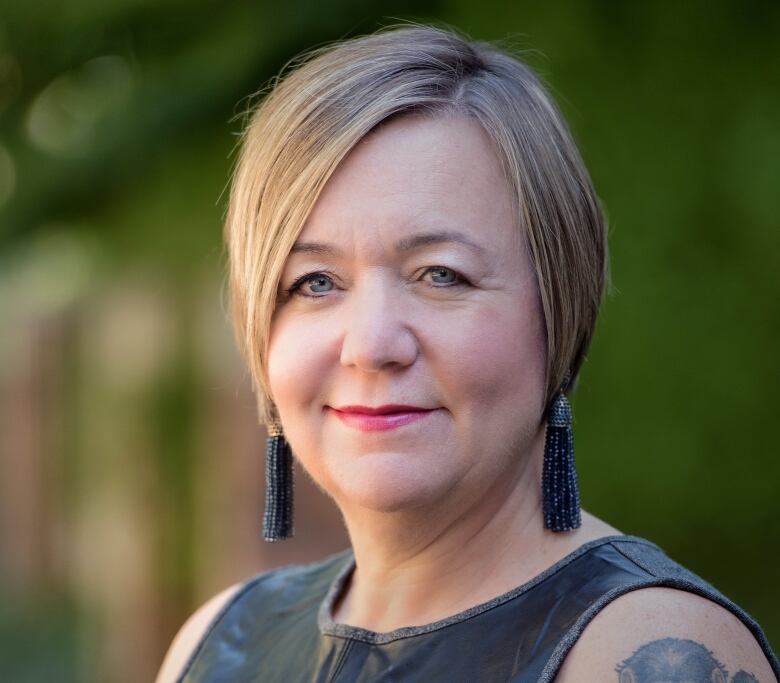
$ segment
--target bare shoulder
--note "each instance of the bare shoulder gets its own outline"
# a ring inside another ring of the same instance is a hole
[[[243,584],[239,582],[222,591],[210,599],[194,612],[184,624],[174,638],[166,655],[156,679],[154,683],[173,683],[177,680],[194,649],[201,640],[212,621],[223,607]]]
[[[562,667],[555,679],[556,683],[571,683],[585,681],[613,681],[617,683],[646,683],[658,681],[682,681],[716,683],[778,683],[759,644],[746,626],[730,611],[707,599],[686,591],[663,587],[649,587],[627,593],[606,606],[588,625],[565,659]]]

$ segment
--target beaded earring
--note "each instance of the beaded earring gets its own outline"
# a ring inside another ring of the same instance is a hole
[[[276,418],[267,427],[268,436],[266,442],[266,496],[263,523],[263,536],[266,541],[273,542],[290,538],[294,535],[293,520],[293,458],[291,448],[284,437],[281,422]]]
[[[572,530],[581,526],[580,497],[577,480],[577,474],[574,459],[571,407],[561,387],[550,407],[547,416],[542,481],[544,527],[556,532]],[[564,387],[568,382],[569,372],[564,381]]]

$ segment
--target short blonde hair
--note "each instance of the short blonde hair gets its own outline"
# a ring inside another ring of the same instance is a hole
[[[320,193],[337,166],[364,136],[389,117],[418,112],[466,115],[478,121],[493,140],[517,200],[518,229],[523,229],[539,286],[546,333],[546,405],[562,387],[566,392],[575,382],[591,340],[608,275],[606,227],[592,183],[561,114],[537,76],[515,56],[490,43],[472,41],[452,31],[428,26],[387,27],[376,33],[315,49],[288,65],[253,112],[243,132],[238,160],[234,171],[225,226],[229,263],[230,305],[237,337],[252,376],[261,420],[267,423],[275,416],[267,375],[267,350],[278,285],[288,255]]]

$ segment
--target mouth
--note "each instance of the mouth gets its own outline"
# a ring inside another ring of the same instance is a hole
[[[423,419],[435,411],[435,409],[427,409],[416,406],[393,404],[389,404],[377,407],[357,406],[343,406],[336,408],[328,406],[328,410],[344,424],[349,427],[363,432],[374,431],[385,431],[401,427]]]

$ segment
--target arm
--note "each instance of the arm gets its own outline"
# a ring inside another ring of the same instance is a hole
[[[201,640],[212,621],[221,609],[241,586],[241,583],[237,583],[216,595],[194,612],[181,628],[175,637],[165,657],[157,677],[154,683],[175,683],[192,652]]]
[[[566,658],[556,678],[556,683],[575,683],[579,681],[599,681],[619,683],[647,683],[651,681],[684,681],[708,683],[777,683],[769,662],[755,638],[744,624],[730,611],[707,599],[685,591],[662,587],[652,587],[637,590],[617,598],[600,612],[586,628]]]

